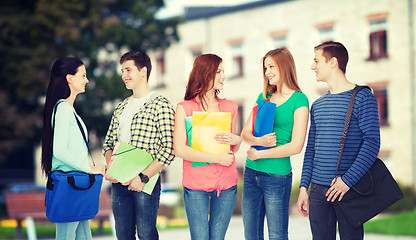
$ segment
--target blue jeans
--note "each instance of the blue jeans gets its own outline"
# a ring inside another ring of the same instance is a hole
[[[243,196],[242,203],[242,210],[245,239],[248,240],[264,240],[264,221],[266,215],[267,221],[270,240],[288,240],[289,204],[292,182],[292,174],[284,175],[275,175],[253,170],[246,167],[244,174]]]
[[[208,192],[200,190],[192,190],[184,187],[184,203],[192,240],[223,240],[225,236],[235,206],[237,191],[237,186],[234,186],[226,190],[222,190],[218,198],[217,195],[217,191]]]
[[[136,228],[139,239],[144,240],[155,240],[159,239],[156,223],[159,205],[160,193],[161,187],[160,178],[159,178],[151,195],[141,192],[132,191],[128,190],[128,186],[124,186],[119,183],[113,183],[111,196],[112,200],[112,205],[115,222],[116,235],[118,240],[135,240]]]
[[[358,240],[363,239],[364,235],[364,231],[363,226],[357,228],[350,225],[347,220],[345,216],[336,202],[328,202],[325,195],[329,187],[312,183],[310,188],[309,203],[309,217],[313,239],[318,240],[336,240],[336,225],[338,221],[338,227],[341,240]]]
[[[56,223],[56,239],[59,240],[65,239],[66,240],[75,240],[73,239],[82,240],[91,240],[92,238],[90,227],[89,220],[85,220],[83,221],[72,222],[60,223]]]

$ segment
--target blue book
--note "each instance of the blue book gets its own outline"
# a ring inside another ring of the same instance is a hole
[[[268,101],[260,100],[259,99],[258,105],[253,108],[253,136],[258,137],[260,137],[273,132],[274,123],[276,107],[277,105],[274,103]],[[255,146],[251,146],[258,150],[263,150],[271,148],[272,147]]]

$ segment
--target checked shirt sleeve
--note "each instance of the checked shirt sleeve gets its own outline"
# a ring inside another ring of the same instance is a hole
[[[116,122],[115,112],[111,119],[110,125],[106,135],[105,138],[103,146],[103,155],[104,155],[106,151],[111,150],[114,148],[114,145],[116,141],[116,131],[117,129],[115,121]]]
[[[171,104],[166,100],[160,105],[156,115],[157,121],[157,125],[158,131],[160,135],[160,139],[161,139],[159,148],[156,154],[156,158],[161,165],[168,166],[172,162],[174,158],[173,147],[173,140],[174,118],[174,110]]]
[[[119,121],[118,119],[125,106],[131,97],[128,97],[118,104],[113,113],[109,127],[109,128],[106,135],[103,146],[103,156],[107,150],[113,150],[114,147],[116,142],[119,141],[118,138]]]

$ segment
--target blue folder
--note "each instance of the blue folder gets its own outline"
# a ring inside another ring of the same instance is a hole
[[[254,123],[253,132],[253,136],[258,137],[260,137],[273,132],[274,123],[276,108],[276,104],[268,101],[260,100],[259,100],[257,105],[253,110],[253,119]],[[263,150],[271,148],[272,147],[255,146],[251,146],[258,150]]]

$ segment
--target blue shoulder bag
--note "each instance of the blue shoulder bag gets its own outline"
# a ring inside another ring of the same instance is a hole
[[[46,215],[51,222],[55,223],[79,221],[92,219],[97,215],[99,206],[99,198],[103,177],[101,174],[90,174],[78,171],[72,171],[66,172],[58,170],[51,172],[48,177],[45,201],[46,209]],[[89,152],[88,142],[87,142],[85,133],[77,117],[75,117]],[[52,136],[53,136],[55,121],[55,114],[58,103],[55,107],[53,121]]]

